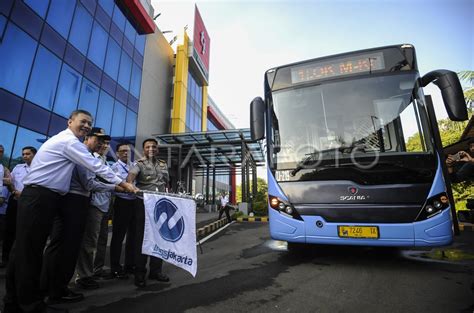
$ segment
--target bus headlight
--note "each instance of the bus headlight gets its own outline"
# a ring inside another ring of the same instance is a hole
[[[449,201],[447,196],[446,193],[441,193],[439,194],[434,196],[426,200],[426,201],[422,209],[419,213],[415,221],[419,221],[428,219],[434,216],[439,213],[444,209],[449,207]]]
[[[286,201],[274,196],[269,195],[269,206],[273,209],[274,209],[280,213],[282,213],[296,219],[301,220],[303,219],[301,217],[291,204]]]
[[[428,205],[425,207],[425,211],[429,214],[432,214],[434,211],[434,207],[430,205]]]
[[[269,202],[271,207],[275,209],[278,208],[279,204],[279,202],[278,198],[274,197],[270,197]]]

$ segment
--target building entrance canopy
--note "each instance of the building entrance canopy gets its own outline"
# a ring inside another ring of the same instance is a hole
[[[260,141],[252,141],[250,133],[250,129],[233,129],[217,131],[182,133],[153,135],[159,142],[159,158],[167,161],[171,165],[179,164],[177,171],[178,181],[181,181],[181,170],[190,165],[193,168],[195,176],[206,176],[208,181],[210,175],[215,181],[215,175],[232,174],[240,174],[242,178],[242,201],[246,202],[250,197],[250,172],[252,175],[252,179],[255,183],[251,185],[256,193],[256,167],[264,165],[265,158]],[[215,202],[215,187],[213,187],[213,200]],[[208,200],[208,190],[206,195]]]
[[[250,129],[234,129],[218,131],[154,135],[160,141],[159,157],[165,160],[170,159],[181,159],[182,162],[191,163],[197,168],[205,168],[209,166],[217,168],[222,171],[226,171],[231,166],[236,168],[241,167],[243,160],[247,160],[258,166],[264,165],[264,156],[260,142],[251,140],[250,135]]]

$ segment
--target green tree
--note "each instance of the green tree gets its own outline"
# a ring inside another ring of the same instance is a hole
[[[466,126],[469,121],[459,122],[452,121],[447,118],[438,121],[438,125],[440,132],[442,142],[443,146],[447,146],[452,144],[458,141]],[[464,95],[466,103],[468,107],[468,114],[470,118],[473,112],[474,100],[474,71],[462,71],[458,73],[458,75],[461,81],[467,82],[470,86],[464,88]],[[420,151],[421,147],[421,144],[419,140],[419,132],[408,138],[407,144],[406,142],[407,151]]]
[[[460,139],[463,132],[468,122],[469,121],[459,122],[455,122],[448,119],[444,119],[437,122],[440,130],[440,134],[443,147],[456,143]],[[460,183],[453,183],[452,187],[456,210],[463,209],[465,208],[465,203],[470,194],[470,182],[462,182]],[[469,112],[469,116],[472,116],[471,112]]]
[[[267,216],[268,194],[267,192],[268,188],[267,182],[261,178],[257,178],[257,193],[254,195],[252,195],[253,207],[253,211],[256,216]],[[239,204],[242,200],[241,186],[237,185],[236,188],[236,200]],[[250,189],[252,194],[252,183],[250,184]]]
[[[452,184],[453,194],[455,201],[457,210],[461,209],[465,209],[466,202],[467,198],[471,197],[472,193],[472,182],[462,182],[458,183]],[[468,107],[468,111],[469,117],[472,117],[473,112],[474,100],[474,71],[470,71],[466,70],[458,73],[459,78],[464,81],[471,85],[464,88],[464,96]],[[451,137],[457,136],[453,143],[459,139],[467,124],[467,122],[454,122],[450,121],[451,123],[455,123],[463,129],[460,130],[456,129],[453,134],[445,133],[444,136],[446,138],[450,138],[445,141],[451,141]],[[446,145],[444,140],[443,142],[443,146]],[[443,133],[442,136],[443,139]]]
[[[438,125],[440,132],[441,140],[444,147],[456,143],[460,138],[464,130],[468,123],[468,121],[459,122],[453,121],[448,118],[444,119],[438,121]],[[469,111],[469,117],[471,114]]]
[[[469,121],[459,122],[452,121],[448,118],[437,121],[440,132],[440,135],[443,147],[456,143],[460,139],[463,132]],[[464,209],[465,207],[466,200],[471,194],[471,182],[463,182],[461,183],[456,183],[452,184],[453,194],[456,205],[456,209]],[[464,94],[467,106],[468,106],[468,116],[471,117],[473,113],[474,97],[474,88],[472,87],[474,82],[474,71],[463,71],[458,73],[460,79],[471,84],[471,87],[464,88]],[[419,133],[417,133],[408,138],[406,145],[408,151],[421,151],[421,144],[419,138]]]
[[[236,185],[236,202],[238,203],[242,202],[242,190],[241,185]]]
[[[474,103],[474,71],[470,71],[466,70],[467,71],[462,71],[458,73],[458,75],[462,81],[466,81],[467,82],[471,85],[465,88],[464,89],[464,96],[468,107],[472,108],[472,107]]]
[[[419,133],[415,133],[415,134],[408,138],[408,139],[405,145],[406,145],[406,150],[409,152],[423,151],[422,150],[420,138],[420,137]]]
[[[468,122],[455,122],[448,119],[443,119],[438,121],[438,126],[440,130],[440,135],[443,147],[450,145],[457,142],[460,138]],[[452,184],[453,194],[455,201],[456,205],[456,209],[464,209],[466,200],[470,194],[470,182],[464,182]],[[421,151],[421,146],[418,132],[408,139],[407,144],[406,142],[407,151]]]
[[[440,135],[443,147],[456,143],[460,138],[468,122],[469,121],[459,122],[454,122],[447,118],[447,119],[438,120],[438,126],[440,131]],[[420,137],[419,133],[415,133],[415,134],[408,138],[406,145],[407,151],[422,151]]]
[[[267,216],[268,214],[268,192],[267,194],[268,187],[267,183],[264,179],[260,178],[257,178],[257,193],[253,195],[253,211],[256,216]]]

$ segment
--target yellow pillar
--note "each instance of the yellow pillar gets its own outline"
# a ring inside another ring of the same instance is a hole
[[[187,87],[189,61],[187,53],[188,51],[189,39],[185,32],[184,37],[183,44],[177,47],[175,71],[175,77],[173,97],[173,103],[171,117],[171,133],[181,133],[185,132],[186,118],[186,109]]]
[[[203,86],[202,89],[202,131],[207,131],[207,111],[208,95],[207,86]]]

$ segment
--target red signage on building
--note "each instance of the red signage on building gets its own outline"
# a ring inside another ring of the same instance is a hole
[[[209,71],[210,49],[210,38],[203,21],[196,5],[195,7],[194,29],[193,42],[195,53],[198,57],[198,62],[207,77]]]
[[[149,14],[145,8],[142,3],[148,4],[148,10],[153,10],[150,5],[145,1],[141,2],[140,0],[121,0],[116,2],[122,9],[125,14],[131,23],[136,29],[139,34],[147,34],[154,33],[156,26],[152,18]]]

